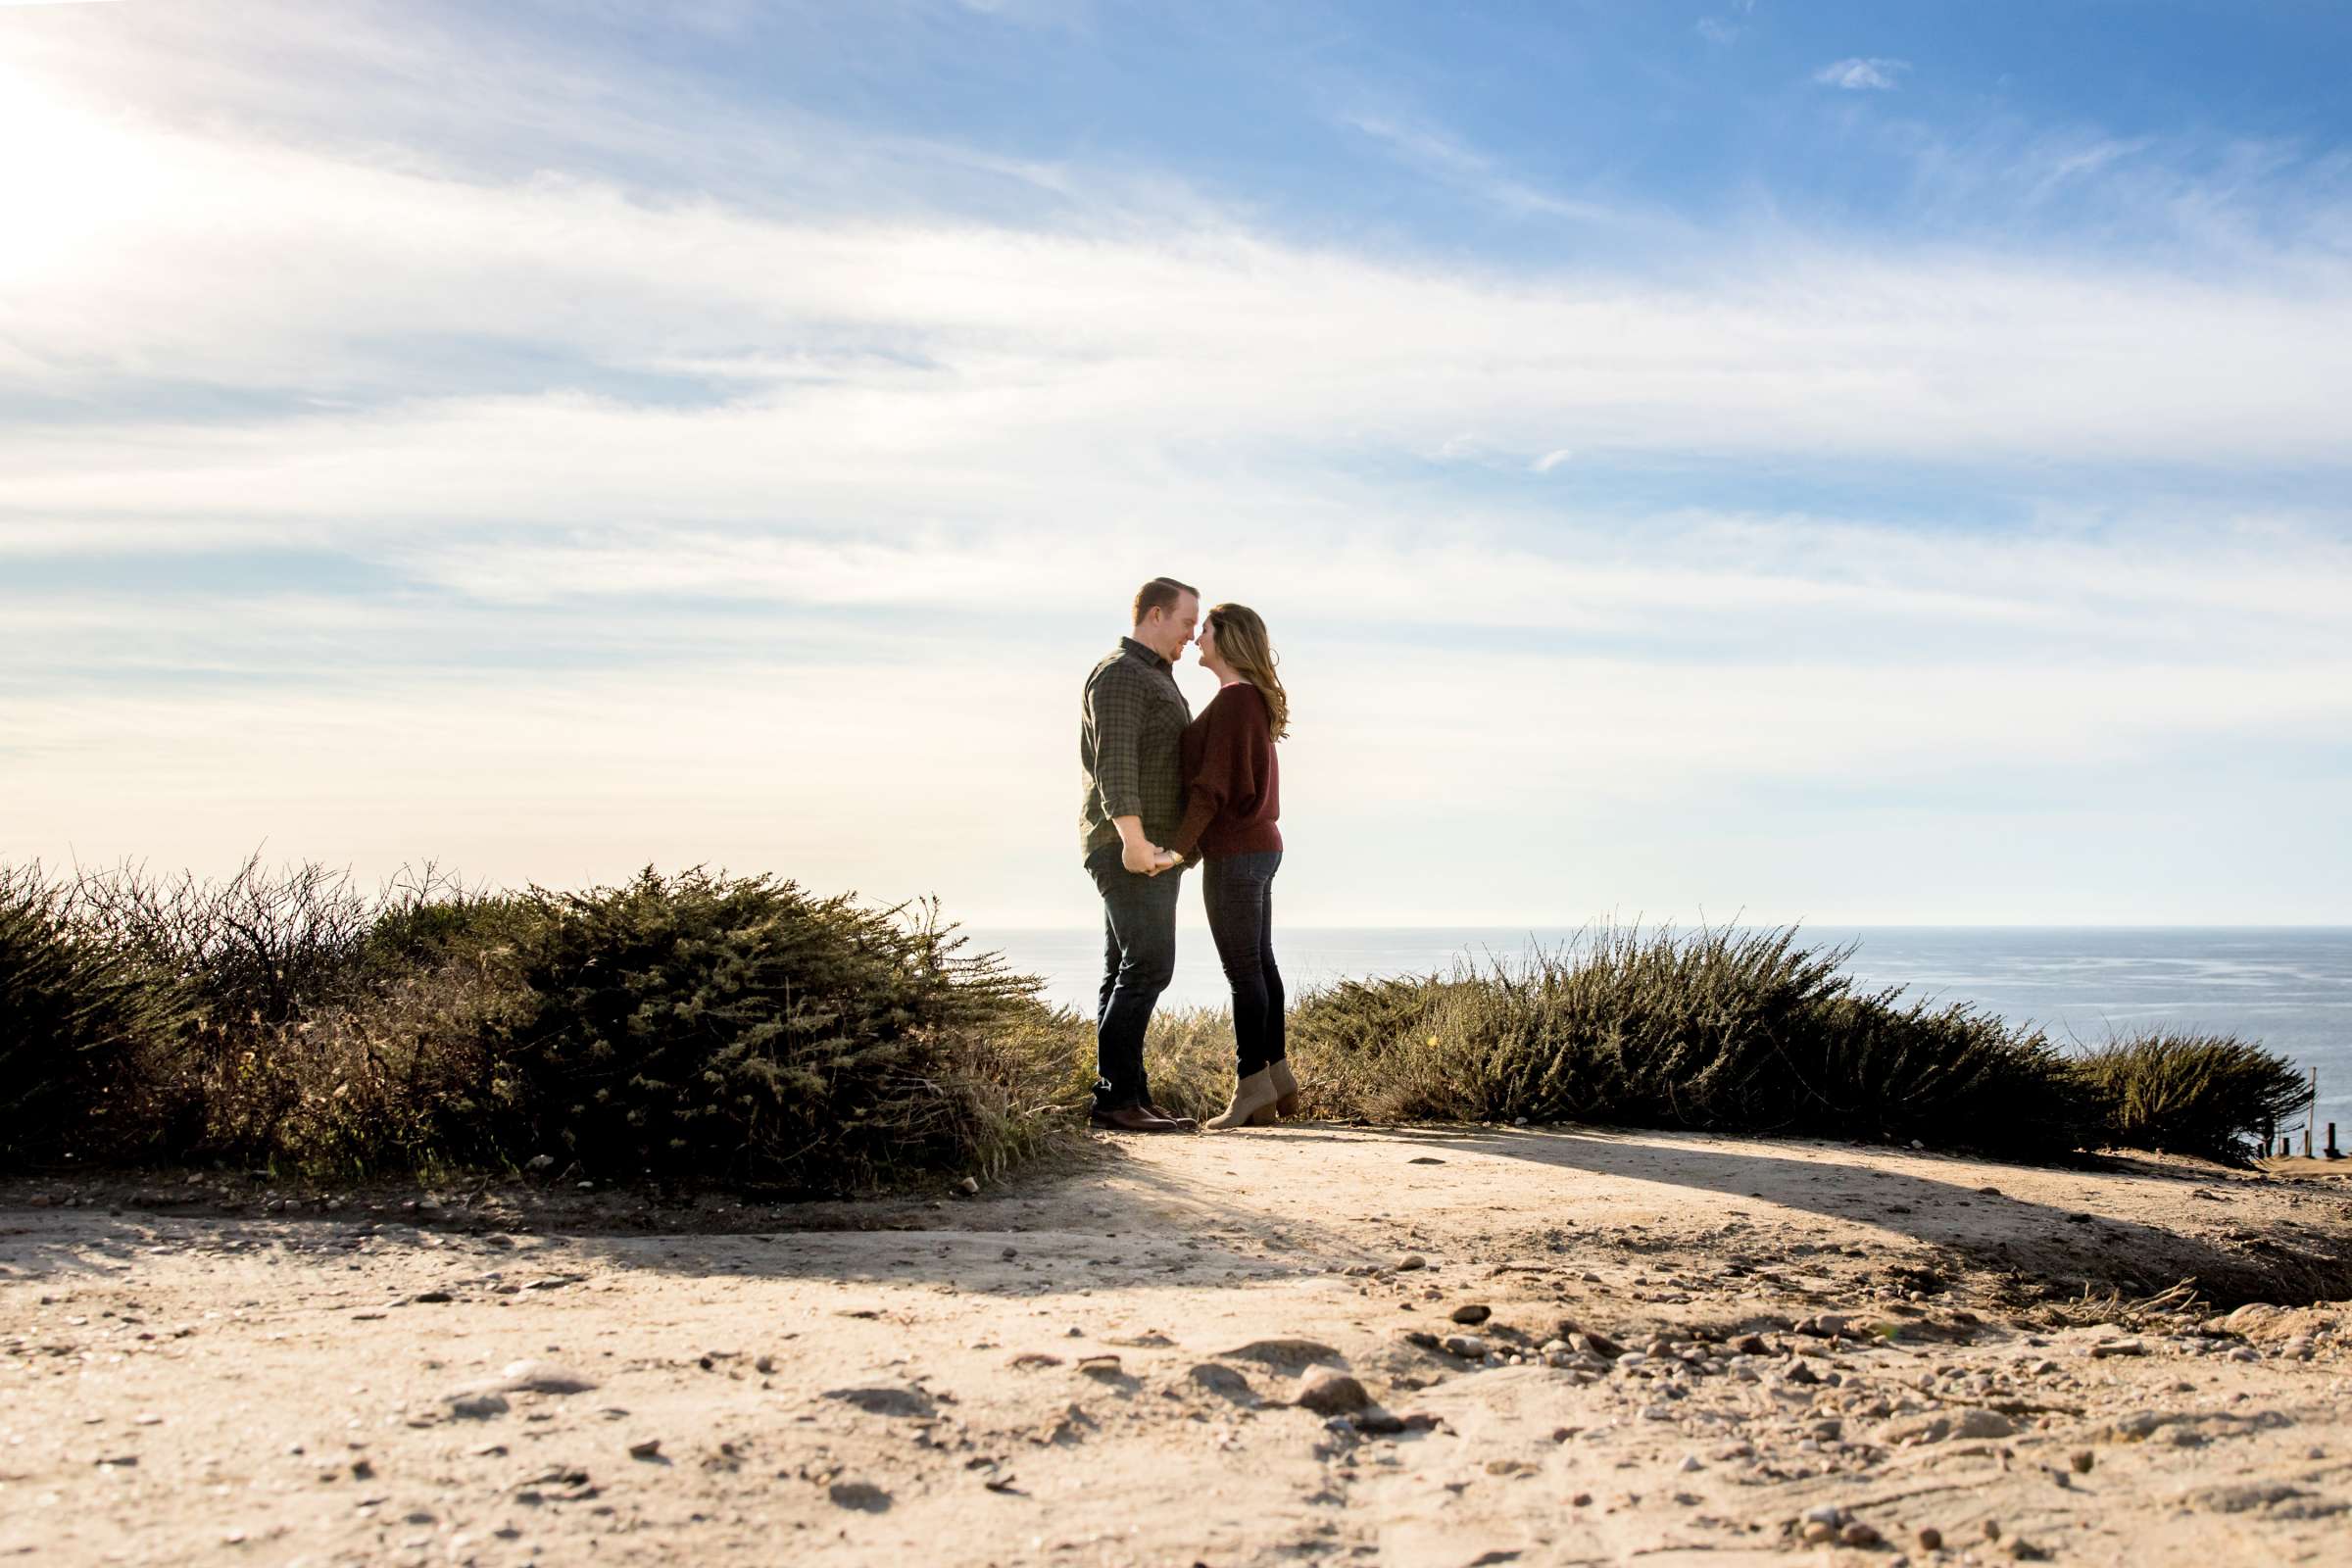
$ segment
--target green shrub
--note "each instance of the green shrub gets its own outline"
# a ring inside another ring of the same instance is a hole
[[[317,864],[267,871],[252,860],[225,882],[156,878],[131,865],[53,884],[35,867],[0,870],[0,1158],[221,1159],[349,1177],[517,1165],[544,1152],[617,1178],[652,1172],[835,1193],[922,1172],[993,1173],[1050,1151],[1081,1117],[1095,1078],[1092,1022],[1038,1001],[1038,984],[963,948],[931,906],[879,910],[767,877],[654,873],[582,895],[474,891],[426,867],[370,897]],[[2301,1078],[2284,1057],[2233,1038],[2143,1035],[2069,1058],[2042,1037],[1958,1005],[1906,1004],[1898,990],[1857,991],[1842,972],[1850,950],[1800,948],[1793,933],[1599,931],[1574,948],[1437,976],[1338,983],[1308,992],[1292,1013],[1289,1036],[1311,1114],[1384,1121],[1576,1121],[1961,1144],[2034,1159],[2111,1142],[2242,1160],[2248,1135],[2301,1107]],[[1154,1015],[1146,1047],[1157,1102],[1195,1117],[1221,1110],[1232,1086],[1232,1027],[1224,1010],[1168,1008]]]
[[[516,971],[530,999],[498,1045],[498,1059],[514,1073],[533,1147],[565,1151],[592,1169],[617,1174],[690,1173],[828,1190],[862,1185],[898,1169],[960,1169],[1003,1135],[1000,1100],[1023,1087],[985,1080],[986,1032],[1033,1022],[1035,981],[1004,973],[993,957],[967,957],[937,920],[861,906],[849,898],[817,899],[772,877],[730,878],[698,870],[667,878],[649,869],[625,886],[578,895],[533,893],[536,914],[516,948]]]
[[[244,1030],[235,1049],[183,1054],[176,1058],[186,1095],[205,1109],[186,1152],[325,1178],[351,1178],[510,1165],[500,1141],[524,1110],[516,1076],[496,1059],[488,1041],[526,1005],[526,996],[500,964],[454,960],[393,976],[349,1001],[320,1005],[295,1020]]]
[[[473,961],[513,948],[532,934],[543,917],[543,904],[527,896],[475,889],[442,876],[429,863],[421,873],[397,879],[384,894],[356,948],[358,972],[371,980],[407,973],[452,961]]]
[[[2018,1030],[1966,1004],[1902,1004],[1898,989],[1840,998],[1822,1008],[1818,1070],[1822,1087],[1809,1125],[1821,1133],[1964,1147],[2026,1159],[2058,1159],[2095,1144],[2102,1119],[2095,1097],[2075,1075],[2067,1056],[2038,1030]]]
[[[145,1142],[138,1091],[150,1058],[169,1038],[174,1019],[169,994],[128,957],[74,930],[70,890],[50,885],[38,865],[0,869],[0,1164],[71,1153],[84,1159],[116,1156]]]
[[[2230,1163],[2246,1163],[2250,1143],[2266,1129],[2301,1111],[2308,1101],[2303,1074],[2286,1058],[2258,1045],[2226,1036],[2184,1035],[2152,1031],[2107,1043],[2076,1058],[2072,1069],[2100,1099],[2107,1140],[2115,1145],[2194,1154]]]
[[[1664,933],[1604,929],[1575,948],[1428,978],[1344,983],[1310,992],[1293,1017],[1290,1039],[1313,1112],[1376,1119],[1577,1121],[1864,1138],[1924,1138],[2046,1156],[2073,1149],[2095,1120],[2058,1054],[2037,1035],[2018,1036],[1963,1007],[1901,1006],[1896,992],[1857,994],[1839,971],[1851,951],[1799,949],[1793,931]]]

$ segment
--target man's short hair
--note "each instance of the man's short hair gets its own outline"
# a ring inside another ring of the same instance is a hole
[[[1199,598],[1197,589],[1171,577],[1161,576],[1150,580],[1139,589],[1134,599],[1133,624],[1140,625],[1152,611],[1173,608],[1184,594]]]

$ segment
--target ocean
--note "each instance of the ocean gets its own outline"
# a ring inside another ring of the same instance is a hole
[[[1969,1002],[2013,1023],[2040,1025],[2058,1040],[2088,1044],[2153,1026],[2230,1034],[2259,1041],[2321,1074],[2318,1123],[2338,1122],[2340,1142],[2352,1143],[2352,928],[2058,928],[1807,927],[1801,935],[1806,945],[1855,944],[1847,971],[1870,987],[1896,985],[1925,1000]],[[1553,950],[1576,940],[1576,930],[1322,928],[1277,930],[1276,951],[1291,992],[1343,978],[1425,973],[1451,967],[1457,960],[1521,957],[1536,944]],[[1045,978],[1049,999],[1091,1012],[1100,980],[1102,943],[1099,931],[975,931],[974,945],[999,951],[1017,967]],[[1180,929],[1178,971],[1165,1003],[1223,1005],[1228,994],[1205,930],[1190,920]]]

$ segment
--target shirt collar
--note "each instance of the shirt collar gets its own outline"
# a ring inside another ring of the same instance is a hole
[[[1123,649],[1146,659],[1164,670],[1172,669],[1171,663],[1152,649],[1130,636],[1121,639]]]

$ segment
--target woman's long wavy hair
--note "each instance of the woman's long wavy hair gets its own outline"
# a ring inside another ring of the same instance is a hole
[[[1226,603],[1211,608],[1206,616],[1215,632],[1214,645],[1220,659],[1260,691],[1267,707],[1270,734],[1276,742],[1284,738],[1288,732],[1289,709],[1287,695],[1276,671],[1278,662],[1261,616],[1245,605]]]

